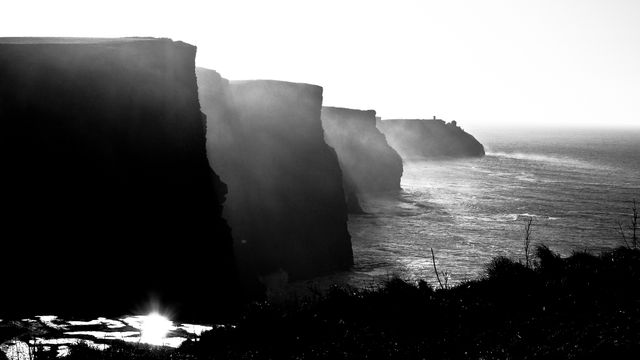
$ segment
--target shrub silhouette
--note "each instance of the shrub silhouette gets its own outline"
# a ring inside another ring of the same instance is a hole
[[[394,277],[378,288],[362,289],[334,287],[313,299],[303,299],[285,304],[255,303],[230,326],[220,327],[204,334],[198,342],[188,341],[171,355],[161,354],[156,359],[244,358],[261,359],[322,359],[326,358],[439,359],[555,359],[559,358],[588,359],[612,358],[621,359],[635,359],[640,350],[640,259],[640,250],[619,248],[596,255],[578,251],[564,259],[542,244],[535,249],[536,264],[530,268],[521,262],[499,256],[486,265],[486,276],[436,291],[424,281],[414,283]]]
[[[554,270],[554,271],[560,267],[562,263],[561,257],[557,254],[553,252],[544,244],[539,244],[535,249],[535,254],[538,260],[537,267],[541,269],[550,270]]]
[[[533,270],[526,266],[526,265],[503,256],[498,256],[490,261],[485,268],[486,274],[488,279],[493,281],[510,282],[517,280],[517,279],[524,280],[531,277],[533,273]]]

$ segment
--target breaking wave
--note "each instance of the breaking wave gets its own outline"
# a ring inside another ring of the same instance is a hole
[[[512,159],[548,163],[561,166],[570,166],[584,168],[602,168],[603,166],[585,161],[563,156],[555,156],[542,154],[532,153],[510,152],[488,152],[486,156]]]

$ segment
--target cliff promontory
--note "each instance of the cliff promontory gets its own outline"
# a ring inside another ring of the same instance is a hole
[[[371,110],[366,111],[332,107],[322,107],[322,123],[325,133],[325,141],[336,150],[343,173],[348,199],[348,203],[352,203],[357,195],[372,194],[400,190],[400,181],[403,171],[401,158],[395,150],[389,146],[385,137],[376,126],[376,120],[375,111]]]
[[[224,304],[233,286],[234,263],[230,230],[221,215],[221,205],[226,188],[209,166],[205,146],[205,120],[200,110],[195,72],[196,47],[166,39],[135,38],[127,39],[76,39],[8,38],[0,40],[0,157],[3,169],[0,181],[2,248],[0,252],[0,273],[4,284],[0,301],[0,314],[14,317],[21,313],[88,315],[120,315],[133,311],[149,310],[150,301],[170,307],[176,317],[203,319]]]
[[[431,120],[378,120],[377,126],[385,135],[389,143],[400,155],[404,159],[439,158],[462,157],[479,157],[485,154],[483,145],[477,141],[474,137],[459,127],[455,121],[448,123],[438,119]]]
[[[208,120],[208,146],[213,167],[228,186],[228,194],[223,213],[233,229],[237,258],[244,272],[263,274],[274,273],[285,274],[290,279],[304,278],[348,267],[353,263],[350,236],[347,229],[347,212],[342,184],[342,175],[335,151],[325,143],[321,122],[322,88],[312,85],[275,81],[251,81],[229,82],[214,71],[199,68],[197,72],[201,103]]]

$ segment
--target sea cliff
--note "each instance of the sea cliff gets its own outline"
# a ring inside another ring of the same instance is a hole
[[[370,194],[377,194],[396,191],[400,191],[400,180],[403,172],[402,159],[394,149],[389,146],[385,137],[376,126],[376,113],[372,110],[366,111],[333,107],[322,107],[322,122],[325,133],[325,141],[336,150],[343,173],[347,200],[351,212],[360,212],[356,198]]]
[[[405,160],[432,158],[471,157],[482,157],[485,153],[483,145],[457,125],[455,121],[447,123],[440,119],[426,120],[413,120],[398,119],[394,120],[378,120],[377,126],[385,135],[389,143],[400,155]]]
[[[322,88],[318,86],[277,81],[228,81],[212,70],[198,68],[197,73],[200,90],[200,100],[208,122],[208,147],[213,167],[227,184],[229,189],[224,214],[232,227],[239,264],[244,273],[277,274],[285,280],[305,278],[349,267],[353,262],[350,236],[347,229],[347,212],[342,184],[342,175],[335,151],[325,143],[321,122]]]
[[[5,283],[0,298],[1,315],[16,316],[23,312],[105,316],[148,310],[152,299],[159,304],[170,305],[177,318],[205,318],[230,302],[235,274],[230,229],[221,216],[221,206],[226,188],[209,166],[205,146],[205,120],[200,110],[195,72],[196,47],[166,39],[136,38],[120,39],[0,38],[0,155],[3,171],[0,181],[3,215],[0,221],[3,243],[0,273]]]

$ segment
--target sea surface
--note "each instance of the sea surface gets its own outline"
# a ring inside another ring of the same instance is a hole
[[[487,154],[481,158],[412,162],[404,163],[401,195],[364,199],[363,204],[367,214],[350,216],[349,227],[352,238],[355,265],[352,271],[315,280],[321,283],[341,282],[358,287],[375,285],[394,276],[410,280],[424,279],[433,284],[435,280],[431,248],[434,252],[438,271],[446,272],[450,284],[482,276],[486,264],[494,257],[501,255],[518,260],[524,259],[524,226],[527,219],[532,218],[532,246],[543,244],[562,255],[584,250],[595,252],[623,245],[617,222],[629,222],[633,198],[640,202],[640,129],[523,129],[488,128],[469,131],[485,146]]]

